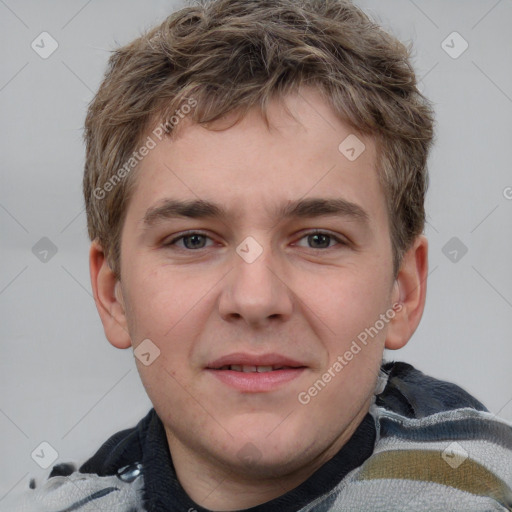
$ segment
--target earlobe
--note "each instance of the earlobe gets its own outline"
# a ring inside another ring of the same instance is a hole
[[[95,303],[103,325],[106,336],[110,343],[117,348],[124,349],[131,347],[131,340],[129,335],[125,311],[125,307],[120,282],[115,276],[107,262],[104,251],[97,241],[93,241],[90,248],[89,257],[89,262],[91,282]]]
[[[426,237],[419,235],[409,250],[404,255],[401,266],[396,279],[392,295],[395,316],[390,323],[387,334],[385,348],[393,350],[399,349],[405,346],[418,326],[424,310],[426,295],[428,264],[428,243]]]

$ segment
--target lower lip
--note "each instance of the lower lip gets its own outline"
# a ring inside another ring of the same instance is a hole
[[[217,370],[207,369],[208,372],[225,384],[242,392],[266,392],[271,391],[299,377],[306,368],[297,368],[295,369],[288,369],[276,370],[268,372],[244,372],[228,370]]]

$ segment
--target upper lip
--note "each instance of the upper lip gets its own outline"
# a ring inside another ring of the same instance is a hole
[[[244,353],[233,353],[219,358],[209,363],[206,367],[209,369],[217,369],[222,367],[231,365],[252,366],[279,366],[294,367],[298,368],[307,366],[302,363],[283,355],[273,353],[257,355]]]

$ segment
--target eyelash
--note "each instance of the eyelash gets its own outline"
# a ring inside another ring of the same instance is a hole
[[[327,231],[317,230],[312,230],[302,235],[298,240],[301,240],[310,236],[319,235],[323,235],[328,237],[338,243],[336,245],[344,246],[348,246],[350,244],[348,242],[333,234]],[[190,231],[184,233],[179,236],[174,238],[168,242],[164,243],[164,247],[170,247],[176,245],[180,241],[195,235],[199,235],[209,239],[212,238],[205,233],[200,231]],[[196,251],[200,251],[201,249],[205,249],[208,247],[204,247],[197,249],[189,249],[185,247],[180,247],[179,249],[190,252]],[[331,249],[336,246],[332,246],[325,248],[308,248],[314,250],[324,250]]]

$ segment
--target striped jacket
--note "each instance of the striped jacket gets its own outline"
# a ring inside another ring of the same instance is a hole
[[[512,510],[512,425],[486,411],[480,403],[455,385],[433,379],[403,363],[389,363],[382,368],[388,376],[387,385],[370,409],[368,417],[375,428],[374,445],[370,456],[324,493],[309,497],[308,503],[285,509],[299,512],[376,511],[447,511],[482,512]],[[114,435],[92,459],[77,471],[64,465],[56,467],[44,485],[0,504],[0,512],[89,512],[101,510],[120,512],[188,511],[172,501],[158,504],[148,499],[145,481],[145,466],[137,461],[115,468],[130,449],[134,434],[132,429]],[[254,512],[261,510],[285,510],[264,505],[247,510]],[[86,471],[97,465],[99,459],[102,464],[95,473]],[[201,512],[206,510],[196,505],[188,510]]]

